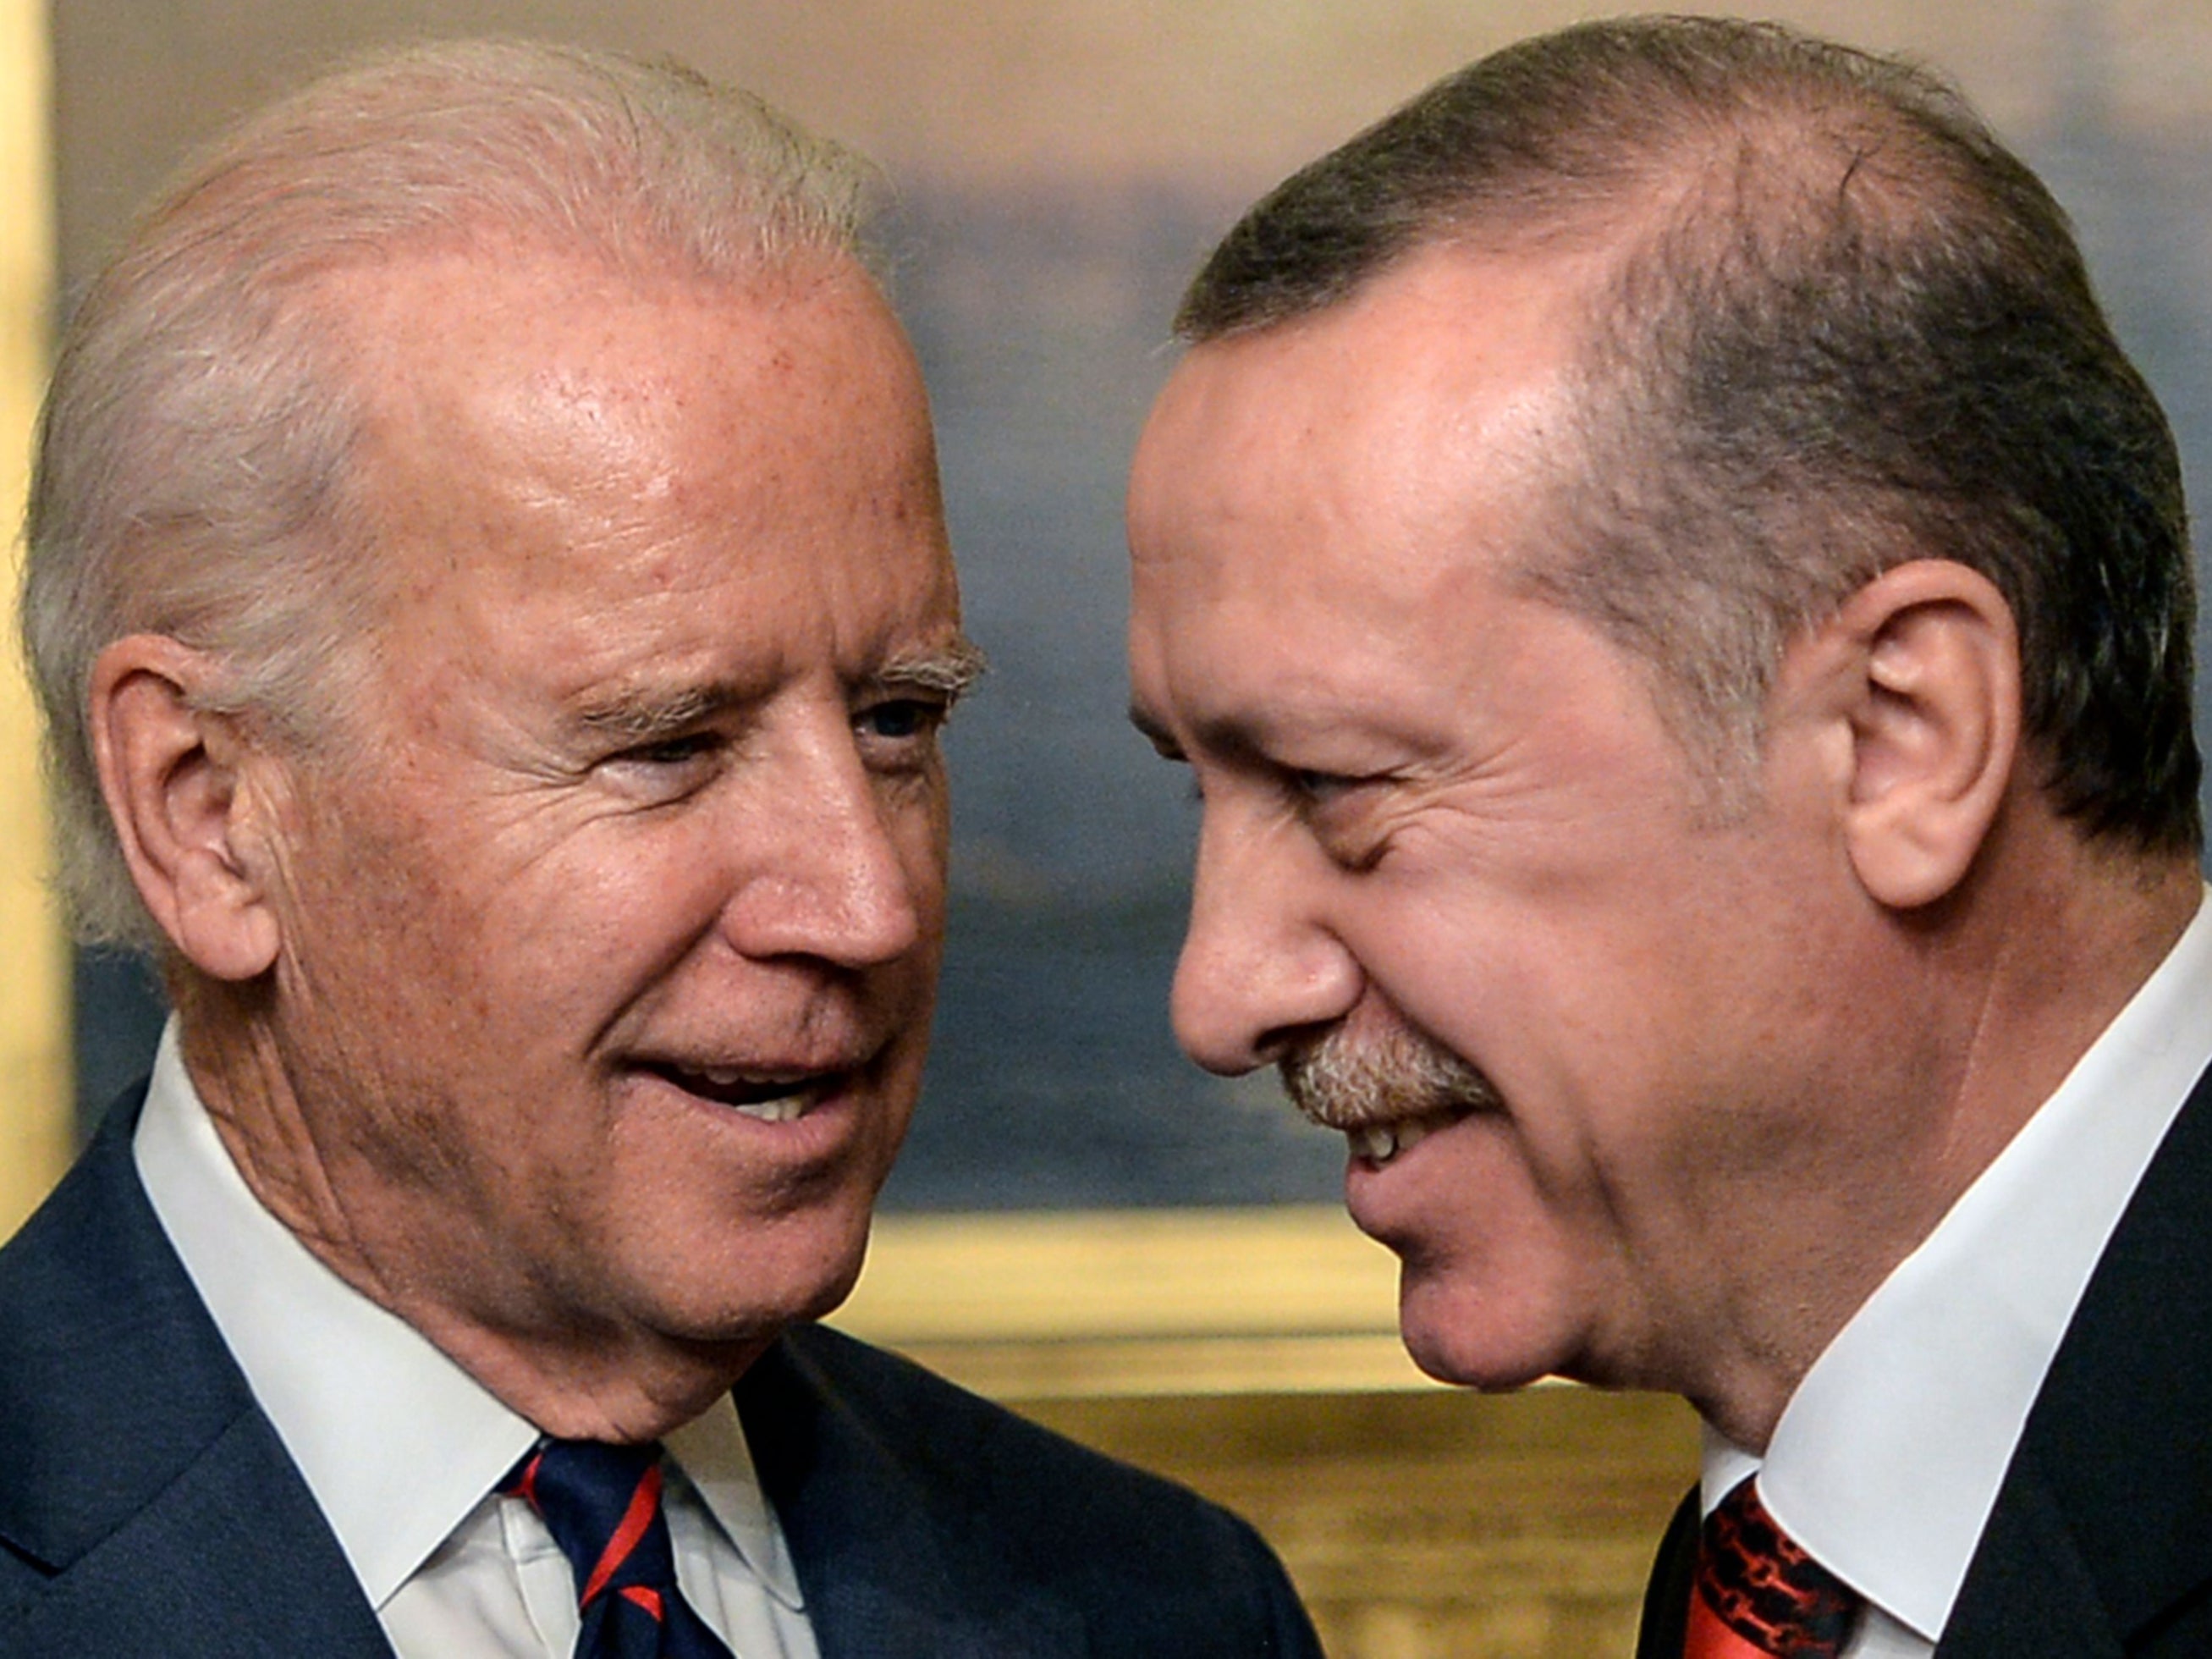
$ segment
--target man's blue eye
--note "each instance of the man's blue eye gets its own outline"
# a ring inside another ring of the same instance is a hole
[[[871,735],[890,739],[901,739],[920,735],[939,722],[942,711],[938,706],[918,699],[897,699],[873,705],[864,711],[861,719]]]

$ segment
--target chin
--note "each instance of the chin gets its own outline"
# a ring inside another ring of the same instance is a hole
[[[1401,1285],[1400,1316],[1401,1340],[1416,1365],[1431,1378],[1487,1392],[1510,1392],[1548,1376],[1567,1375],[1572,1350],[1538,1309],[1500,1302],[1475,1290],[1419,1286],[1409,1282]]]
[[[856,1283],[865,1258],[869,1228],[864,1213],[856,1222],[830,1216],[758,1224],[709,1257],[696,1252],[671,1252],[660,1272],[646,1277],[638,1286],[642,1297],[659,1305],[655,1323],[663,1332],[688,1342],[707,1345],[763,1344],[789,1326],[820,1318],[844,1303]]]

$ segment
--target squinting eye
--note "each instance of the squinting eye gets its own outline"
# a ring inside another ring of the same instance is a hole
[[[623,751],[615,757],[617,761],[651,766],[679,766],[687,764],[712,751],[720,742],[717,733],[700,732],[656,742]]]
[[[708,728],[640,743],[604,757],[596,765],[596,773],[616,794],[644,807],[669,805],[696,796],[721,774],[729,757],[732,739],[727,733]]]
[[[1315,805],[1324,805],[1357,787],[1358,781],[1328,773],[1296,769],[1288,774],[1288,782],[1292,792],[1303,799]]]

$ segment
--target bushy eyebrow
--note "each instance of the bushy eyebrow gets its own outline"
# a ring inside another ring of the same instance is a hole
[[[878,692],[922,691],[944,697],[949,704],[960,699],[988,669],[983,652],[964,638],[957,638],[949,643],[896,655],[865,683],[872,690]]]
[[[649,744],[683,735],[729,711],[759,701],[760,692],[732,683],[720,682],[662,691],[623,690],[576,709],[572,717],[576,726],[597,740],[628,746]],[[860,689],[871,696],[926,693],[954,702],[982,675],[988,666],[982,653],[965,638],[898,653],[861,683]]]
[[[629,744],[646,744],[678,736],[748,699],[738,688],[723,683],[684,688],[662,695],[624,695],[580,708],[574,717],[578,726],[595,738]]]

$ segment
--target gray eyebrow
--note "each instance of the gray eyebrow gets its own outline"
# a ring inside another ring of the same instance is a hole
[[[745,700],[734,686],[717,684],[684,689],[666,694],[616,698],[578,710],[574,717],[579,726],[595,735],[630,743],[644,743],[678,734]]]
[[[951,642],[899,654],[869,678],[868,685],[883,690],[907,689],[933,692],[954,702],[965,694],[988,669],[983,652],[963,637]]]
[[[681,734],[719,714],[753,700],[753,696],[733,684],[714,683],[702,686],[615,695],[577,709],[572,718],[578,727],[600,739],[628,744],[647,744]],[[948,644],[914,649],[893,657],[863,683],[875,691],[926,691],[956,702],[987,670],[983,653],[963,638]]]

